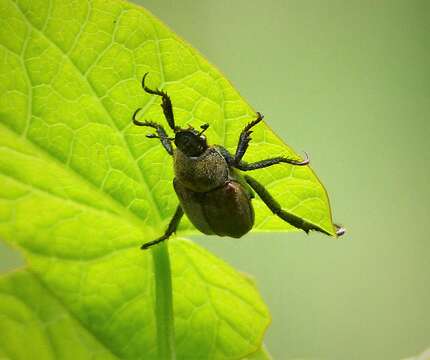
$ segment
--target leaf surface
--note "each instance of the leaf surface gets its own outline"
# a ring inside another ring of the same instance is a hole
[[[165,124],[157,97],[143,93],[140,84],[141,76],[149,71],[148,86],[163,88],[172,98],[176,120],[179,125],[211,123],[207,135],[210,142],[221,144],[234,151],[241,128],[255,117],[255,113],[223,76],[195,51],[145,10],[119,0],[70,1],[0,0],[0,166],[0,237],[23,250],[33,275],[23,274],[23,281],[37,281],[47,289],[46,302],[55,302],[59,313],[67,312],[71,322],[83,326],[76,334],[86,333],[98,340],[97,344],[113,356],[134,359],[155,357],[154,284],[151,255],[139,251],[139,245],[160,236],[178,203],[172,187],[173,176],[171,159],[158,142],[145,137],[146,131],[132,125],[131,116],[137,107],[143,107],[140,116]],[[207,358],[238,359],[258,350],[270,319],[267,309],[254,287],[236,271],[192,243],[184,240],[171,240],[170,247],[172,261],[177,357],[187,359],[196,352]],[[309,167],[279,165],[253,174],[277,199],[285,209],[334,234],[328,200],[324,189]],[[249,162],[272,156],[296,156],[264,123],[256,129],[245,159]],[[273,216],[260,200],[255,199],[256,230],[294,230],[286,223]],[[195,231],[188,221],[180,227],[180,235]],[[38,337],[46,336],[40,328]]]
[[[69,359],[102,358],[157,359],[156,332],[154,328],[154,281],[151,269],[152,256],[144,256],[133,248],[102,261],[88,262],[73,266],[67,261],[47,260],[39,256],[29,255],[30,266],[36,271],[36,275],[24,271],[0,278],[0,334],[7,334],[0,339],[0,351],[12,359],[26,359],[32,350],[41,359]],[[171,244],[171,254],[176,335],[176,350],[178,359],[238,359],[260,346],[264,332],[268,324],[269,314],[254,285],[232,268],[203,249],[187,240],[174,239]],[[22,346],[30,343],[33,350]],[[69,346],[74,348],[72,352],[66,353]]]
[[[8,359],[30,359],[36,357],[42,359],[61,359],[68,360],[83,359],[99,359],[108,360],[116,358],[76,321],[68,312],[47,290],[34,275],[26,271],[19,271],[4,277],[0,279],[0,335],[0,357]]]

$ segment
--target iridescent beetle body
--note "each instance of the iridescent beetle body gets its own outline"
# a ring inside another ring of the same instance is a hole
[[[177,148],[174,153],[175,177],[173,184],[182,208],[189,219],[198,230],[205,234],[210,235],[228,236],[238,238],[250,231],[254,224],[254,213],[251,200],[254,196],[253,192],[234,170],[228,164],[217,146],[208,148],[200,157],[192,158],[186,156]]]
[[[297,166],[306,166],[309,162],[308,158],[302,161],[292,159],[284,157],[275,157],[252,163],[246,163],[242,159],[248,147],[252,127],[258,124],[264,117],[257,112],[257,118],[244,127],[240,135],[236,151],[233,155],[220,145],[209,146],[203,133],[210,125],[202,124],[200,132],[191,127],[183,129],[175,125],[171,100],[165,92],[148,88],[145,84],[146,73],[142,80],[142,87],[147,93],[160,96],[162,100],[162,108],[169,126],[175,133],[174,139],[169,137],[161,124],[150,121],[138,121],[136,116],[140,109],[137,109],[133,115],[134,125],[154,128],[157,134],[146,135],[150,138],[158,138],[167,152],[173,156],[175,176],[173,183],[174,188],[180,203],[164,234],[159,238],[142,245],[143,250],[169,238],[176,230],[182,217],[185,213],[193,225],[204,234],[211,235],[227,236],[238,238],[250,231],[254,224],[254,213],[252,202],[255,192],[273,213],[290,224],[307,232],[314,230],[327,233],[325,230],[298,217],[282,209],[280,205],[258,181],[247,175],[243,175],[238,171],[250,171],[281,163],[285,163]],[[345,230],[339,226],[336,235],[342,235]],[[171,145],[173,141],[176,148]]]

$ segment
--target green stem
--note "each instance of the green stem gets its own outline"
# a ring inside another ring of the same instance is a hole
[[[158,355],[160,360],[173,360],[176,358],[175,353],[174,319],[173,310],[172,289],[172,285],[170,265],[169,255],[167,241],[164,241],[153,247],[152,251],[155,274],[155,280],[156,300],[155,307],[157,331],[157,335]]]

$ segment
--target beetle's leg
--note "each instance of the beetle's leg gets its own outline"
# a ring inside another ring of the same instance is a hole
[[[140,109],[137,109],[133,115],[133,123],[138,126],[142,126],[151,127],[155,129],[158,136],[163,146],[167,152],[171,155],[173,155],[173,151],[171,143],[171,139],[168,137],[166,132],[162,125],[159,124],[151,121],[145,121],[141,122],[136,119],[136,116]],[[156,136],[149,136],[153,138]]]
[[[251,139],[250,136],[251,132],[252,134],[251,128],[256,125],[263,120],[264,116],[261,113],[257,112],[257,117],[256,119],[245,126],[240,135],[239,140],[234,158],[235,163],[239,163],[244,155],[248,147],[248,145]]]
[[[346,233],[346,229],[343,227],[337,224],[334,224],[334,225],[336,229],[336,234],[337,236],[341,236],[345,234]]]
[[[293,226],[306,232],[307,234],[310,230],[314,230],[330,235],[328,232],[316,225],[312,224],[301,218],[282,209],[280,205],[271,195],[263,185],[253,178],[247,175],[243,176],[247,182],[271,211],[280,218]]]
[[[248,163],[241,161],[233,166],[243,171],[247,171],[259,169],[271,166],[276,164],[283,163],[287,163],[293,165],[300,166],[309,165],[309,156],[305,152],[306,158],[301,161],[292,159],[285,157],[276,157],[263,160],[252,163]]]
[[[145,84],[145,80],[148,73],[145,73],[142,79],[142,88],[143,88],[145,92],[162,97],[162,102],[161,106],[163,110],[164,115],[168,123],[170,128],[175,131],[175,124],[172,106],[171,100],[167,93],[158,89],[152,89],[148,88]]]
[[[184,213],[182,208],[179,204],[174,215],[170,221],[168,226],[164,234],[159,238],[155,240],[146,243],[141,246],[141,249],[144,250],[163,241],[168,239],[174,232],[176,232],[177,228]]]
[[[234,157],[229,151],[222,146],[218,145],[214,145],[225,159],[229,166],[235,167],[236,166],[235,162]]]

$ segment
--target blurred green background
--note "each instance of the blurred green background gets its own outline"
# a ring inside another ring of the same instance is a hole
[[[137,2],[146,7],[201,52],[229,78],[245,99],[256,109],[264,113],[268,124],[290,145],[299,152],[305,150],[310,154],[312,166],[328,190],[335,220],[347,227],[348,232],[340,241],[317,234],[252,234],[238,240],[201,236],[197,241],[236,267],[253,275],[272,313],[273,321],[266,337],[267,346],[275,359],[288,359],[298,357],[330,359],[399,359],[419,353],[430,345],[430,238],[428,234],[430,206],[430,1],[315,1],[206,0],[200,1],[141,0]],[[21,264],[18,255],[0,244],[0,272]]]

